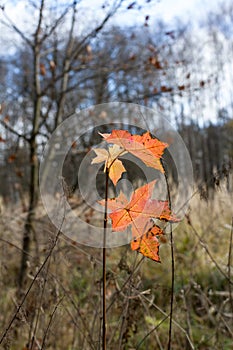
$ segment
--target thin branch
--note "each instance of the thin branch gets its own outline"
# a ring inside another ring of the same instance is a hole
[[[114,72],[115,73],[121,71],[121,70],[126,71],[125,64],[126,63],[122,63],[122,66],[118,63],[115,64],[106,66],[100,65],[102,66],[96,65],[98,64],[89,66],[86,64],[81,64],[77,66],[74,67],[70,66],[66,69],[63,70],[61,74],[57,75],[52,82],[50,82],[45,86],[41,95],[42,96],[46,95],[46,93],[50,88],[54,86],[54,83],[59,81],[63,79],[64,75],[72,71],[73,72],[80,72],[86,69],[89,69],[89,71],[93,70],[94,72],[99,71],[92,76],[86,77],[82,80],[77,82],[77,83],[74,87],[81,84],[84,81],[86,81],[97,78],[102,73],[106,73],[110,74]],[[66,93],[70,90],[64,90],[65,94]],[[127,66],[127,71],[129,71],[130,67],[128,68]],[[137,69],[137,65],[136,68],[134,69]]]
[[[37,313],[36,320],[33,332],[33,336],[31,341],[30,350],[33,350],[33,347],[36,334],[39,321],[40,313],[42,307],[43,299],[45,291],[45,288],[47,281],[50,265],[51,259],[51,254],[48,261],[48,262],[43,284],[41,293],[40,298],[38,309]],[[44,337],[43,341],[45,341],[45,338],[47,334],[45,333],[46,334]],[[50,323],[49,324],[47,330],[49,329]],[[43,347],[42,345],[41,350]],[[51,317],[52,319],[52,316]]]
[[[93,341],[93,340],[83,317],[78,307],[74,301],[71,297],[71,292],[66,290],[65,288],[59,279],[53,273],[49,272],[49,277],[52,277],[59,285],[62,289],[66,296],[73,306],[73,307],[77,312],[85,329],[88,333],[88,340],[90,347],[94,350],[93,345],[92,347]],[[4,242],[8,244],[13,247],[14,247],[20,251],[23,249],[10,242],[1,238],[0,241]],[[79,249],[82,253],[86,254],[89,258],[92,256],[79,247],[76,246],[76,249]],[[44,262],[40,264],[40,271],[42,271],[44,266],[45,266],[45,262]],[[96,260],[96,264],[97,262],[100,266],[102,264],[100,260]],[[34,258],[32,255],[27,252],[24,253],[33,258]],[[80,324],[77,324],[75,323],[78,329],[80,330]],[[114,271],[110,271],[113,273],[114,273]],[[35,280],[35,276],[33,280]],[[74,322],[73,317],[72,320]]]
[[[43,43],[47,38],[51,36],[54,31],[58,26],[63,19],[67,14],[69,10],[70,7],[74,5],[69,5],[71,6],[68,6],[65,10],[61,15],[61,16],[56,19],[53,26],[52,26],[48,32],[44,34],[44,35],[41,39],[41,43]]]
[[[61,228],[63,224],[64,218],[64,216],[60,227],[57,233],[53,244],[49,252],[44,261],[41,265],[30,284],[21,302],[17,308],[17,309],[11,319],[7,327],[3,333],[0,339],[0,343],[1,345],[3,341],[7,335],[11,327],[16,319],[30,292],[38,277],[46,265],[53,251],[56,246],[61,232]]]
[[[205,241],[203,239],[199,234],[195,228],[192,223],[189,215],[186,215],[187,221],[187,222],[192,229],[194,233],[197,237],[198,238],[200,243],[205,250],[209,257],[221,274],[225,277],[229,284],[233,285],[233,281],[231,280],[231,276],[229,277],[222,269],[214,258],[209,250],[207,245]]]
[[[74,42],[73,33],[76,20],[76,3],[74,0],[73,5],[73,12],[71,22],[71,26],[70,28],[68,41],[65,52],[65,56],[63,62],[63,70],[62,75],[61,90],[60,99],[59,97],[56,115],[55,117],[54,128],[56,128],[58,124],[60,124],[62,120],[62,115],[65,102],[66,98],[66,93],[65,91],[67,88],[69,80],[69,73],[71,69],[70,67],[71,65],[71,61],[70,59],[73,46]],[[54,80],[53,83],[54,85]]]
[[[2,238],[0,238],[0,241],[5,243],[9,245],[10,245],[10,246],[15,248],[21,252],[23,251],[21,247],[19,247],[15,244],[9,241]],[[25,254],[32,258],[34,257],[29,253],[25,251],[24,252]]]
[[[78,45],[78,47],[74,51],[71,57],[71,60],[75,60],[77,57],[81,52],[89,39],[96,37],[97,34],[102,30],[109,19],[114,15],[121,5],[123,1],[124,0],[120,0],[118,3],[116,0],[111,9],[106,16],[99,25],[99,26],[86,35],[83,39]]]
[[[1,9],[4,16],[6,18],[7,22],[3,21],[1,21],[2,23],[3,24],[9,28],[14,30],[23,40],[24,41],[32,48],[33,46],[32,42],[28,39],[24,33],[20,30],[8,16],[6,13],[3,9]]]
[[[152,302],[152,306],[165,316],[163,320],[151,330],[143,339],[144,340],[139,342],[136,348],[137,349],[139,349],[139,345],[141,346],[142,344],[148,336],[152,334],[158,327],[156,326],[159,326],[170,317],[170,314],[166,314],[160,307],[153,303]],[[195,348],[187,332],[178,322],[173,319],[172,321],[174,325],[176,325],[185,335],[189,343],[192,350],[196,349]],[[151,302],[145,295],[141,294],[140,297],[144,299],[148,302],[151,303]],[[177,304],[176,309],[178,306]],[[137,290],[136,287],[135,289]]]
[[[50,319],[44,334],[41,347],[41,350],[45,349],[45,343],[48,332],[50,327],[52,323],[53,318],[56,312],[59,305],[60,305],[64,298],[64,294],[57,303],[50,317]]]
[[[122,293],[123,289],[125,288],[128,283],[130,283],[133,276],[138,270],[141,264],[144,260],[144,258],[146,257],[142,256],[141,260],[140,260],[131,272],[128,278],[126,279],[121,287],[122,288],[117,289],[117,291],[113,294],[111,303],[108,305],[107,312],[108,312],[114,303],[117,299],[117,296]],[[116,273],[113,274],[116,275]]]
[[[169,314],[161,320],[156,326],[151,329],[151,331],[146,334],[137,345],[135,350],[138,350],[148,337],[159,328],[162,323],[168,319],[170,315]]]
[[[24,313],[22,309],[22,313],[23,319],[26,324],[29,329],[29,333],[31,333],[31,324],[28,322],[25,312]],[[38,348],[38,350],[41,350],[40,344],[37,338],[36,337],[35,335],[35,341],[36,345]],[[15,299],[12,296],[12,300],[16,308],[18,305]],[[34,334],[33,335],[34,337]]]
[[[95,350],[94,345],[94,341],[86,323],[86,321],[75,301],[71,297],[71,291],[66,289],[60,280],[52,273],[50,273],[51,275],[54,279],[59,285],[61,287],[67,298],[71,303],[73,308],[77,313],[82,323],[84,328],[88,335],[88,342],[92,350]],[[69,314],[72,319],[72,320],[79,330],[80,330],[80,322],[78,325],[77,323],[73,318],[70,312],[69,313]]]
[[[30,140],[26,135],[22,134],[21,134],[18,132],[12,127],[7,123],[1,120],[0,119],[0,124],[7,130],[11,132],[13,134],[20,138],[23,138],[25,141],[30,142]]]
[[[41,26],[43,18],[44,2],[46,0],[41,0],[41,2],[39,12],[39,18],[35,33],[34,32],[35,41],[33,47],[35,47],[40,43],[41,45],[42,41],[40,40],[39,39],[39,34],[41,30]]]

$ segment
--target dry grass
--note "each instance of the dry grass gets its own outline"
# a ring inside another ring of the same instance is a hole
[[[227,192],[223,183],[210,201],[200,200],[199,195],[194,196],[190,203],[189,220],[185,219],[174,231],[176,268],[173,337],[172,349],[219,349],[230,350],[233,339],[233,317],[232,300],[230,296],[229,271],[229,256],[232,214],[232,193]],[[99,349],[101,313],[101,251],[97,249],[78,245],[61,236],[47,264],[39,276],[8,333],[2,349],[23,350],[34,334],[34,349],[40,349],[43,342],[47,350],[64,349]],[[156,264],[130,251],[128,246],[108,250],[107,298],[108,312],[108,349],[141,349],[166,349],[168,337],[168,319],[171,277],[170,245],[166,243],[161,246],[160,252],[162,264]],[[20,208],[5,208],[1,218],[0,247],[1,252],[0,309],[0,329],[5,330],[22,296],[17,294],[17,277],[20,260],[20,245],[25,214],[20,212]],[[54,228],[41,214],[35,225],[35,233],[28,265],[27,284],[31,282],[49,250],[55,234]]]

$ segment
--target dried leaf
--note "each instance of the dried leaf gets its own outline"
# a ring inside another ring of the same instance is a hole
[[[15,161],[16,157],[16,155],[15,154],[11,154],[8,158],[8,163],[13,163]]]
[[[1,134],[0,136],[0,142],[6,143],[5,142],[7,141],[3,138],[2,138]]]
[[[180,85],[179,87],[178,85],[178,90],[181,91],[185,90],[185,86],[184,85]]]
[[[161,86],[161,92],[172,92],[173,90],[173,88],[164,86]]]
[[[43,76],[47,75],[46,74],[46,68],[44,64],[42,62],[40,65],[40,74]]]
[[[92,49],[91,45],[87,45],[86,48],[87,53],[90,54],[92,53]]]
[[[6,115],[3,120],[5,123],[9,123],[10,119],[9,115]]]
[[[56,68],[56,65],[54,61],[52,60],[50,60],[49,64],[50,66],[50,68],[53,72]]]

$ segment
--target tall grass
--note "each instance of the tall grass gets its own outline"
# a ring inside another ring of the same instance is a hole
[[[229,255],[232,239],[232,196],[222,183],[211,199],[207,200],[200,199],[198,192],[191,200],[188,215],[174,231],[175,266],[174,307],[172,345],[174,350],[187,349],[231,349],[233,339],[232,279],[232,269],[229,265],[233,260]],[[30,348],[30,340],[34,336],[33,348],[56,349],[99,349],[101,329],[101,286],[102,280],[101,263],[101,250],[79,245],[61,236],[51,255],[50,264],[40,273],[7,335],[3,343],[3,348],[13,350]],[[167,242],[161,244],[160,252],[162,264],[157,264],[129,250],[127,246],[111,249],[107,252],[106,299],[107,303],[106,308],[108,324],[107,349],[166,349],[168,339],[171,266],[169,236]],[[20,259],[20,243],[24,214],[16,220],[12,212],[20,212],[20,208],[5,208],[1,216],[0,231],[1,268],[0,295],[0,329],[4,332],[17,308],[21,296],[16,296],[18,267]],[[26,284],[30,284],[48,253],[55,235],[54,229],[42,213],[42,209],[35,226],[37,240],[34,240],[32,253],[28,260],[29,267]],[[99,220],[93,216],[91,220]]]

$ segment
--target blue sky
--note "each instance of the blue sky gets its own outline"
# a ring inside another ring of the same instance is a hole
[[[161,0],[156,6],[157,12],[159,17],[160,16],[167,21],[171,20],[175,17],[181,17],[184,19],[192,18],[193,19],[199,18],[205,15],[208,10],[215,9],[220,2],[221,4],[221,0],[166,0]]]
[[[145,17],[149,15],[148,25],[152,27],[156,21],[160,19],[164,21],[172,27],[175,19],[179,17],[183,22],[192,22],[197,26],[198,22],[202,20],[209,11],[213,11],[219,7],[223,0],[152,0],[148,3],[144,0],[137,0],[137,3],[143,5],[141,10],[134,9],[130,10],[126,10],[128,5],[134,2],[133,0],[125,0],[115,16],[111,19],[110,24],[123,25],[143,25],[145,22]],[[25,33],[30,35],[32,29],[38,18],[38,12],[35,10],[35,18],[33,13],[29,12],[30,0],[0,0],[0,6],[5,5],[5,11],[14,23]],[[101,4],[105,3],[112,4],[115,0],[81,0],[79,3],[79,18],[76,31],[82,33],[89,28],[93,28],[99,24],[104,15],[104,11]],[[0,45],[0,54],[6,51],[11,52],[19,44],[18,36],[14,32],[10,32],[0,21],[0,30],[1,34]],[[56,14],[56,5],[63,6],[73,2],[70,0],[45,0],[45,5],[52,5]],[[34,2],[39,5],[40,0]],[[225,3],[233,0],[224,0]],[[3,18],[0,11],[0,20]]]
[[[161,19],[167,22],[172,22],[175,18],[179,17],[185,21],[197,21],[203,18],[208,11],[213,10],[219,7],[223,0],[159,0],[155,0],[143,7],[141,11],[131,10],[125,11],[124,16],[121,10],[120,14],[115,16],[117,22],[121,23],[140,22],[144,22],[145,15],[150,15],[150,20]],[[96,7],[99,7],[103,2],[103,0],[85,0],[85,7],[89,7],[90,11],[96,15]],[[143,3],[143,0],[139,1],[139,3]],[[225,0],[226,2],[231,0]]]
[[[161,19],[172,25],[173,20],[179,16],[184,21],[198,23],[198,21],[204,19],[205,15],[210,11],[214,11],[218,8],[220,8],[221,0],[153,0],[153,7],[150,3],[147,7],[142,7],[141,11],[131,10],[126,10],[127,4],[123,6],[124,11],[120,10],[111,23],[133,25],[134,23],[139,25],[144,23],[146,14],[150,16],[149,23],[152,29],[156,20]],[[14,23],[28,35],[38,19],[38,11],[36,14],[36,19],[28,13],[28,8],[29,0],[0,0],[1,5],[5,4],[7,13]],[[100,17],[103,16],[103,9],[100,8],[104,1],[105,0],[83,0],[81,3],[83,10],[78,12],[79,18],[77,22],[77,29],[76,33],[97,26],[95,25],[101,21]],[[10,32],[0,23],[0,30],[1,34],[0,45],[0,55],[14,53],[17,47],[23,43],[18,40],[19,36],[14,33]],[[66,4],[71,2],[71,0],[45,0],[46,4],[52,4],[56,10],[56,4]],[[225,93],[224,89],[224,104],[229,93]],[[208,104],[207,109],[207,114],[209,115],[210,106]],[[232,1],[233,0],[225,0],[225,3]],[[39,4],[39,0],[35,0],[35,3]],[[134,0],[127,0],[128,4]],[[141,3],[145,0],[137,0]],[[197,33],[199,29],[194,27]],[[228,90],[228,85],[224,82],[224,83]],[[107,1],[111,4],[113,0]],[[202,35],[201,30],[199,35]]]

